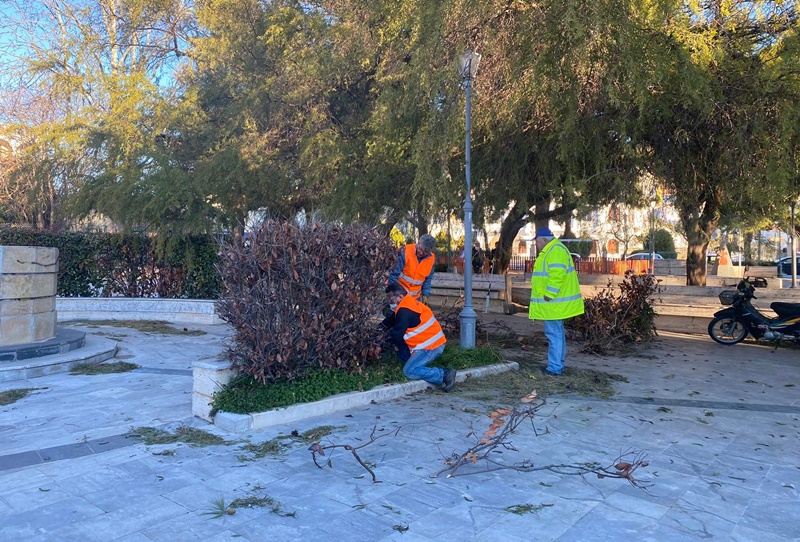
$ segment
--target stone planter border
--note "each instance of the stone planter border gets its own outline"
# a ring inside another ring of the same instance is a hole
[[[213,362],[204,361],[193,364],[194,376],[193,414],[206,420],[211,421],[222,430],[234,433],[250,431],[370,404],[374,402],[382,402],[422,391],[433,386],[423,381],[413,381],[404,383],[380,386],[364,392],[348,392],[329,397],[315,402],[298,404],[258,413],[242,414],[219,412],[212,418],[210,414],[210,402],[213,392],[229,382],[236,375],[227,362]],[[517,362],[507,362],[488,366],[459,370],[456,382],[462,382],[469,378],[476,378],[519,369]]]

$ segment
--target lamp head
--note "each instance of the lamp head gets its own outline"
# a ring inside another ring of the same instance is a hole
[[[475,78],[481,58],[481,55],[471,50],[469,50],[462,53],[459,57],[459,67],[458,72],[460,77],[465,80],[471,80]]]

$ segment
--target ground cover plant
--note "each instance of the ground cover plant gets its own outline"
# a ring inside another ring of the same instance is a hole
[[[127,362],[114,362],[112,363],[82,363],[74,365],[70,369],[70,374],[75,375],[93,375],[129,372],[139,368],[139,365]]]
[[[206,335],[205,331],[183,327],[177,327],[169,322],[158,320],[71,320],[66,324],[92,328],[96,328],[106,326],[135,329],[144,333],[151,333],[167,335],[180,335],[195,336]]]
[[[614,382],[627,381],[624,376],[591,369],[578,368],[567,365],[562,375],[555,377],[544,372],[547,362],[546,358],[547,342],[542,333],[522,335],[500,320],[479,322],[482,332],[478,338],[480,344],[490,346],[499,358],[505,361],[518,363],[519,370],[484,376],[480,381],[468,380],[459,385],[459,393],[477,400],[485,400],[493,402],[498,400],[511,401],[526,393],[531,385],[535,385],[540,394],[545,397],[556,394],[576,394],[604,398],[609,398],[615,394]],[[485,390],[490,387],[494,390],[491,394]]]
[[[349,373],[334,369],[315,371],[301,378],[293,379],[280,379],[274,382],[265,384],[247,375],[241,375],[214,394],[212,405],[212,416],[218,411],[238,413],[260,412],[299,403],[317,401],[336,394],[354,391],[365,391],[383,384],[406,382],[407,378],[403,374],[401,365],[394,355],[385,354],[380,361],[367,364],[360,372]],[[463,369],[494,364],[503,361],[495,348],[487,346],[466,350],[448,344],[443,354],[431,366]]]
[[[614,383],[628,381],[624,376],[591,369],[578,368],[567,366],[561,376],[551,376],[544,372],[547,363],[545,349],[538,353],[508,349],[503,349],[502,354],[507,361],[516,361],[519,365],[519,370],[484,376],[480,381],[469,379],[459,385],[459,391],[469,398],[494,402],[499,400],[508,401],[518,396],[534,385],[543,396],[566,394],[576,394],[607,399],[615,394]],[[487,393],[486,388],[491,388],[493,393]]]
[[[141,441],[145,444],[150,445],[173,444],[179,442],[183,442],[194,447],[228,444],[227,440],[203,430],[186,426],[181,426],[172,433],[161,429],[150,427],[139,427],[132,430],[127,436]]]
[[[0,406],[5,406],[16,402],[28,396],[32,392],[38,389],[45,389],[43,388],[19,388],[2,391],[0,393]]]
[[[292,444],[309,444],[319,440],[331,434],[338,429],[344,429],[341,427],[337,427],[326,425],[313,428],[301,433],[297,430],[293,430],[290,435],[280,435],[274,438],[259,444],[249,443],[243,444],[240,449],[251,456],[243,455],[238,456],[239,461],[253,461],[261,459],[267,456],[275,457],[281,454],[292,446]]]

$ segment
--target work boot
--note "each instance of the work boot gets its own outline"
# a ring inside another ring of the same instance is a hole
[[[452,388],[455,382],[456,378],[457,371],[455,369],[447,368],[444,370],[444,374],[442,386],[445,392],[449,392]]]

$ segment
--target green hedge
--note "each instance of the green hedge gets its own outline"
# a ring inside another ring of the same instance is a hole
[[[579,238],[581,239],[572,239],[569,238],[565,239],[560,239],[570,250],[573,253],[577,253],[583,258],[589,257],[591,255],[594,245],[594,241],[591,239]]]
[[[68,232],[56,233],[9,226],[0,226],[0,245],[39,246],[59,248],[59,267],[57,295],[67,297],[106,297],[118,295],[130,297],[153,297],[215,299],[219,297],[221,281],[216,266],[218,259],[218,242],[212,236],[196,235],[179,235],[151,237],[140,234],[117,234],[86,232]]]

